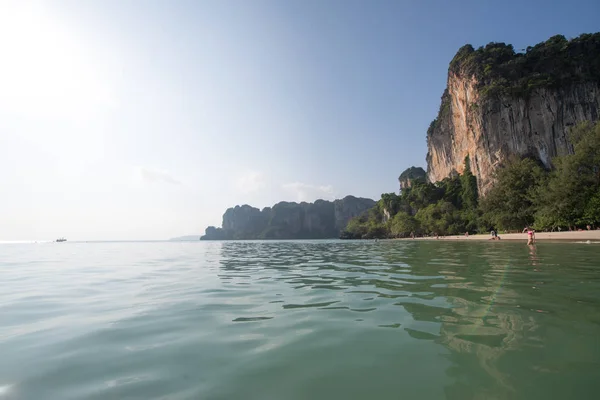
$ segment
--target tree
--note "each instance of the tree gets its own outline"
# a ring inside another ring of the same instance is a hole
[[[444,192],[443,198],[448,201],[452,203],[458,209],[462,208],[462,185],[461,180],[459,176],[453,177],[448,177],[437,183],[437,186]]]
[[[416,232],[419,227],[417,220],[409,214],[405,212],[398,212],[391,221],[390,226],[390,231],[393,237],[404,237],[408,236],[412,232]]]
[[[600,190],[588,200],[582,217],[581,222],[587,225],[597,225],[600,221]]]
[[[536,215],[536,226],[545,228],[557,226],[572,226],[599,223],[597,207],[600,190],[600,123],[582,123],[572,129],[569,135],[573,146],[574,153],[553,159],[555,166],[546,185],[539,187],[536,193],[536,201],[538,208]]]
[[[364,214],[360,216],[350,219],[346,227],[339,237],[349,239],[360,239],[367,233],[368,229],[368,221],[367,216],[368,215]]]
[[[421,181],[417,181],[409,188],[402,191],[402,201],[411,207],[414,213],[418,210],[428,205],[436,202],[443,197],[443,190],[430,183]]]
[[[400,196],[399,196],[394,193],[385,193],[381,195],[381,199],[378,202],[382,214],[384,209],[392,216],[397,213],[401,206],[401,200]]]
[[[535,214],[535,226],[539,229],[545,229],[557,227],[568,227],[575,226],[579,217],[583,215],[586,197],[584,185],[578,179],[577,170],[573,162],[572,155],[559,157],[554,160],[555,168],[550,174],[546,184],[538,186],[536,193],[536,200],[537,210]]]
[[[523,227],[534,223],[536,208],[534,202],[535,192],[544,181],[547,174],[538,161],[528,158],[521,159],[517,157],[512,157],[495,172],[496,183],[482,200],[480,208],[483,214],[483,219],[487,221],[496,229],[507,230],[523,229]]]
[[[473,210],[477,208],[478,196],[477,181],[471,170],[469,154],[464,159],[464,170],[460,177],[461,187],[461,195],[462,207],[464,208]]]
[[[415,218],[418,222],[420,224],[421,230],[427,233],[443,235],[448,234],[455,234],[464,232],[464,225],[455,207],[449,202],[443,200],[421,209],[416,213]]]

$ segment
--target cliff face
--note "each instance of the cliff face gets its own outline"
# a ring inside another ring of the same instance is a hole
[[[398,179],[400,184],[400,191],[405,189],[410,188],[415,180],[422,180],[427,181],[427,176],[426,172],[423,168],[414,166],[409,168],[402,172]]]
[[[359,198],[352,196],[346,196],[345,198],[336,200],[333,202],[334,206],[334,225],[336,232],[336,237],[346,226],[351,218],[358,216],[362,214],[369,209],[375,206],[376,202],[374,200],[365,198]]]
[[[466,77],[451,73],[448,80],[449,112],[439,118],[436,126],[427,136],[428,151],[427,158],[429,180],[435,182],[451,175],[455,172],[462,173],[464,158],[470,156],[472,173],[477,177],[480,193],[485,193],[493,182],[493,171],[510,155],[531,155],[541,160],[545,166],[550,167],[552,157],[569,153],[570,147],[567,133],[570,127],[580,122],[588,120],[593,121],[598,120],[600,113],[600,85],[593,83],[577,84],[558,89],[539,89],[529,98],[504,97],[482,100],[475,77]]]
[[[246,205],[233,207],[227,210],[223,216],[222,228],[208,227],[205,234],[200,240],[289,239],[298,239],[337,238],[350,219],[361,214],[375,205],[374,200],[348,196],[343,199],[332,201],[318,200],[314,203],[300,203],[280,202],[271,207],[267,207],[262,210]]]
[[[448,75],[447,85],[437,119],[432,122],[427,135],[428,152],[427,156],[428,178],[432,183],[463,170],[465,157],[469,154],[472,172],[477,178],[480,193],[485,194],[493,182],[493,172],[509,155],[534,156],[550,167],[553,156],[568,154],[572,150],[568,137],[569,128],[579,122],[599,120],[600,114],[600,81],[596,67],[600,58],[600,35],[596,34],[569,41],[559,36],[529,49],[527,54],[515,54],[510,45],[492,44],[476,51],[468,45],[461,49],[451,64]]]

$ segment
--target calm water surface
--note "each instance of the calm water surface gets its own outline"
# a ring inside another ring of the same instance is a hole
[[[600,399],[600,245],[542,243],[532,250],[523,243],[457,242],[370,242],[308,241],[304,242],[205,242],[0,244],[0,399],[448,399]]]

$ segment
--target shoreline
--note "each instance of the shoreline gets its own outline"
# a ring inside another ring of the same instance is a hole
[[[561,241],[600,241],[600,230],[584,231],[549,232],[536,232],[535,235],[536,241],[558,240]],[[439,236],[439,238],[433,237],[417,237],[413,239],[409,238],[394,239],[397,240],[419,240],[472,241],[483,241],[491,239],[491,235],[489,234],[481,234],[465,236],[463,235]],[[520,241],[527,242],[527,233],[510,233],[508,234],[498,234],[501,240],[500,241],[508,240],[509,241]]]

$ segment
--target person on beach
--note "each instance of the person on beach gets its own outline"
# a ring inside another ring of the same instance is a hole
[[[535,231],[528,226],[524,228],[523,232],[525,232],[527,231],[528,236],[528,240],[527,245],[533,245],[535,242]]]

